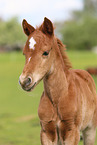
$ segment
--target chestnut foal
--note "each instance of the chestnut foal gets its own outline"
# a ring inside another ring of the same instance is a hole
[[[23,20],[23,29],[28,38],[25,46],[23,52],[26,58],[26,62],[22,73],[19,80],[22,88],[26,91],[31,91],[43,78],[44,87],[44,91],[41,98],[39,106],[38,113],[40,119],[41,129],[41,145],[78,145],[80,138],[80,131],[82,131],[84,140],[84,145],[94,145],[96,133],[97,119],[97,97],[95,84],[92,78],[89,73],[83,70],[77,70],[71,69],[71,64],[66,54],[64,46],[60,40],[54,36],[54,30],[52,22],[48,19],[44,17],[44,21],[41,26],[35,29],[34,27],[28,24],[26,20]]]

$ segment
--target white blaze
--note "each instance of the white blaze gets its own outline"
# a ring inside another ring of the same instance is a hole
[[[29,63],[31,59],[31,56],[28,60]]]
[[[29,41],[29,48],[34,50],[35,49],[34,44],[35,46],[36,42],[32,36]]]

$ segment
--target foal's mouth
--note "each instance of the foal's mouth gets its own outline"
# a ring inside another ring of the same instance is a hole
[[[42,78],[36,82],[31,86],[31,84],[29,87],[23,88],[25,91],[29,92],[33,90],[36,86],[38,83],[39,85],[39,82],[44,78]]]
[[[36,81],[33,85],[28,88],[25,88],[25,91],[29,91],[28,92],[32,90],[32,88],[33,90],[36,85],[37,85]]]
[[[35,81],[32,81],[31,77],[27,77],[29,78],[26,78],[23,80],[19,78],[19,83],[23,90],[27,91],[28,92],[32,91],[36,86],[43,78],[41,78],[41,79],[34,82]],[[21,82],[21,80],[22,80],[22,81]]]
[[[20,80],[19,83],[23,90],[30,92],[33,88],[34,90],[34,88],[37,84],[37,82],[35,82],[32,86],[31,84],[27,86],[23,84],[20,83]]]

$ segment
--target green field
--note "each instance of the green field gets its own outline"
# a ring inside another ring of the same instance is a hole
[[[22,53],[17,53],[16,52],[12,53],[0,54],[0,145],[40,145],[40,128],[39,121],[37,113],[38,106],[41,94],[42,94],[43,87],[42,82],[35,88],[33,92],[29,93],[26,92],[21,89],[18,83],[18,79],[20,74],[21,74],[24,64],[25,59]],[[68,54],[72,63],[74,68],[81,69],[85,69],[90,66],[96,66],[97,68],[97,54],[95,54],[91,52],[68,52]],[[94,77],[95,82],[97,88],[97,77]],[[96,141],[95,145],[97,145],[97,138],[96,136]],[[80,142],[79,145],[82,145],[82,142]]]

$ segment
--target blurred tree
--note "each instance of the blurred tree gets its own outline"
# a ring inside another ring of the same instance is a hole
[[[23,44],[25,40],[25,35],[23,33],[22,28],[19,22],[18,23],[18,19],[15,17],[16,18],[11,18],[13,19],[6,21],[8,22],[1,20],[0,23],[0,46],[7,45],[19,44]]]
[[[97,17],[97,0],[86,0],[82,1],[84,2],[84,9],[83,9],[85,13],[86,13],[90,15],[95,16]]]
[[[86,18],[88,19],[83,19],[85,20],[81,22],[71,21],[67,22],[63,28],[62,32],[63,36],[62,39],[63,37],[63,43],[66,44],[68,49],[72,49],[87,50],[91,50],[92,48],[93,47],[97,45],[97,18],[96,20],[93,18]]]
[[[72,14],[72,18],[76,20],[77,20],[81,19],[85,17],[93,17],[97,18],[97,0],[83,0],[83,9],[79,11],[73,11]]]
[[[83,3],[84,1],[84,6],[82,11],[74,11],[72,14],[72,19],[65,22],[63,28],[61,30],[63,43],[66,44],[68,49],[73,49],[86,50],[90,50],[93,48],[91,47],[97,46],[97,0],[84,0]]]

